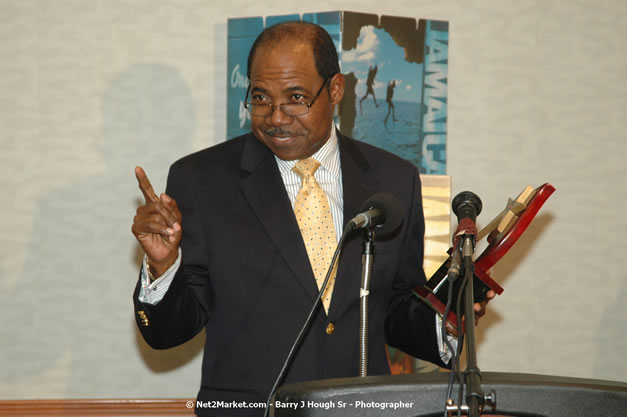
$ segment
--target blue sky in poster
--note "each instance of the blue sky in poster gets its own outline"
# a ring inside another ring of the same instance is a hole
[[[406,62],[404,49],[397,45],[390,35],[384,29],[378,29],[373,26],[362,26],[356,48],[341,53],[342,73],[353,72],[358,80],[356,88],[356,95],[358,99],[364,96],[367,88],[366,83],[369,67],[376,65],[378,69],[375,79],[374,90],[378,102],[385,103],[387,85],[392,80],[396,80],[396,87],[394,91],[394,101],[401,101],[419,103],[422,95],[422,64]]]

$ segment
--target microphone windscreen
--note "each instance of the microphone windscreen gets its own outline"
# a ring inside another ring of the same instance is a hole
[[[477,215],[479,215],[482,209],[482,203],[480,199],[477,195],[472,192],[468,191],[463,191],[458,194],[452,201],[452,209],[455,215],[459,218],[472,218],[474,222],[474,220]]]
[[[372,209],[381,209],[385,214],[385,221],[381,224],[375,227],[375,232],[378,237],[384,237],[396,231],[403,221],[404,215],[402,205],[398,198],[390,194],[381,193],[370,196],[363,204],[360,213]]]

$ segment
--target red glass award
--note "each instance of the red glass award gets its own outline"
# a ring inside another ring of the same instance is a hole
[[[555,190],[553,186],[547,183],[535,189],[530,186],[526,187],[515,200],[509,199],[505,209],[477,234],[476,238],[477,242],[487,236],[488,247],[476,258],[473,285],[475,302],[479,302],[485,299],[487,291],[492,290],[497,294],[503,293],[503,288],[490,277],[490,269],[505,255],[527,228],[545,202]],[[449,283],[447,276],[451,261],[450,255],[424,286],[419,286],[413,289],[420,298],[440,315],[444,314],[448,298],[448,289]],[[459,287],[462,280],[458,279],[453,285],[451,308],[447,318],[455,328],[458,319],[455,313]],[[448,252],[452,254],[452,247]]]

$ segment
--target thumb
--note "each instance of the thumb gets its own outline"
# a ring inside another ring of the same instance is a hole
[[[160,194],[160,200],[163,205],[168,209],[171,210],[176,206],[176,202],[169,196],[165,193]]]

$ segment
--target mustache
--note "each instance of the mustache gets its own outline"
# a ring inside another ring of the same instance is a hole
[[[280,127],[276,127],[269,129],[264,132],[265,133],[269,136],[276,137],[288,137],[295,136],[294,132],[289,131],[284,129]]]

